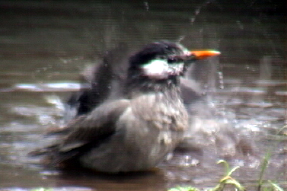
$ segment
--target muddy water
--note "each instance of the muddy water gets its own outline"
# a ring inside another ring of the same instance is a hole
[[[178,185],[192,185],[204,188],[213,186],[223,173],[223,167],[215,163],[222,158],[241,168],[233,175],[251,190],[254,188],[260,170],[260,161],[267,152],[271,151],[272,157],[264,178],[277,181],[286,188],[287,167],[286,136],[286,103],[287,97],[286,28],[284,11],[280,10],[280,5],[248,3],[235,6],[221,2],[210,1],[195,3],[152,3],[147,1],[130,3],[110,3],[52,2],[13,1],[0,3],[1,14],[0,29],[0,101],[0,190],[28,189],[39,187],[49,187],[74,190],[163,190]],[[78,73],[86,66],[97,62],[103,53],[123,42],[127,44],[130,52],[147,43],[162,39],[166,39],[175,41],[180,39],[185,46],[196,49],[201,48],[211,48],[220,50],[223,54],[218,58],[203,62],[194,71],[196,77],[200,80],[206,95],[204,110],[211,110],[207,113],[202,111],[202,105],[195,108],[198,112],[193,123],[199,129],[190,131],[188,147],[192,145],[193,150],[175,153],[172,159],[159,165],[158,169],[148,173],[132,174],[120,176],[111,176],[79,171],[64,172],[42,168],[36,159],[27,158],[27,153],[50,142],[51,138],[43,138],[43,134],[51,127],[56,126],[62,122],[63,102],[71,92],[79,90]]]

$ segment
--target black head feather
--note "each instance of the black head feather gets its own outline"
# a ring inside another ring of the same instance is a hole
[[[161,42],[156,42],[146,45],[143,49],[132,56],[131,56],[129,61],[130,63],[130,67],[136,67],[139,65],[144,64],[154,59],[168,59],[171,61],[175,59],[175,56],[179,56],[184,54],[184,52],[185,48],[178,44],[166,41],[159,41]]]

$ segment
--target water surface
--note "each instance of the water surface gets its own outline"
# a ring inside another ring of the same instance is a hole
[[[12,2],[0,2],[1,25],[0,34],[0,98],[1,102],[0,107],[0,187],[5,190],[26,189],[41,187],[67,188],[82,190],[163,190],[178,185],[193,185],[203,188],[214,186],[224,172],[222,166],[215,164],[221,157],[229,159],[231,164],[242,167],[233,175],[252,191],[258,178],[261,157],[271,149],[272,159],[266,173],[266,178],[277,181],[286,188],[287,165],[286,156],[287,87],[286,38],[286,16],[278,4],[241,3],[236,6],[221,1],[210,1],[189,3],[184,1],[167,3],[143,1],[115,3],[107,2],[22,1]],[[66,173],[42,168],[35,160],[27,157],[28,152],[49,143],[50,139],[44,139],[43,135],[48,129],[61,123],[63,107],[62,103],[70,93],[79,89],[78,76],[85,66],[98,62],[103,53],[123,42],[129,47],[129,52],[135,51],[144,44],[163,39],[179,41],[186,46],[193,49],[212,48],[222,51],[222,56],[201,63],[201,67],[195,70],[196,76],[201,82],[207,97],[207,104],[212,111],[208,119],[198,117],[194,124],[206,128],[206,132],[202,131],[193,140],[198,140],[197,147],[206,148],[202,156],[195,152],[177,153],[171,161],[160,164],[158,169],[153,172],[120,176],[110,176],[78,171]],[[254,155],[244,154],[235,149],[234,140],[228,133],[231,129],[236,136],[244,136],[244,143],[255,148]],[[207,133],[206,140],[207,145],[200,144]],[[211,129],[215,131],[214,137],[210,133]],[[215,143],[220,139],[223,143]],[[225,151],[231,156],[224,155]]]

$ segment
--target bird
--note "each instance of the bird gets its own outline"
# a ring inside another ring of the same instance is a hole
[[[184,104],[181,93],[181,79],[190,64],[197,60],[219,55],[221,53],[213,50],[195,51],[190,51],[180,44],[168,41],[159,41],[148,44],[129,58],[125,76],[117,80],[123,83],[123,87],[118,95],[110,99],[104,98],[111,94],[110,89],[106,89],[107,92],[100,96],[100,102],[94,101],[92,95],[87,102],[83,101],[96,86],[92,86],[89,90],[71,99],[70,103],[80,100],[76,108],[75,114],[67,124],[60,140],[51,145],[38,151],[45,156],[48,165],[61,168],[76,164],[82,167],[105,173],[114,173],[144,171],[151,169],[159,164],[182,141],[189,124],[189,116]],[[110,81],[106,79],[106,85],[110,85],[119,76],[113,75],[107,76],[112,69],[108,67],[98,69],[98,71],[106,71],[105,77],[111,77]],[[98,74],[102,72],[95,72]]]
[[[120,42],[115,48],[111,49],[105,53],[103,57],[102,62],[92,66],[87,67],[81,74],[80,79],[82,83],[82,88],[77,92],[72,94],[66,102],[65,106],[64,119],[65,123],[69,121],[77,116],[88,113],[94,108],[104,101],[109,99],[113,99],[122,96],[126,77],[127,73],[128,62],[126,57],[129,53],[127,43]],[[202,89],[196,80],[190,78],[193,77],[189,75],[188,77],[180,77],[180,87],[181,97],[185,105],[188,105],[193,102],[201,98],[202,98]],[[192,53],[197,55],[197,60],[203,59],[211,56],[215,56],[221,53],[217,51],[211,50],[205,50],[203,51],[192,51]],[[192,61],[184,64],[187,69],[193,63]],[[190,71],[187,72],[191,73]]]

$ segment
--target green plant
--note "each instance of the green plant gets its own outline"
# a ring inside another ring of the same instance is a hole
[[[223,164],[225,168],[225,173],[223,177],[223,178],[220,179],[219,182],[214,188],[208,189],[208,191],[223,191],[224,187],[227,185],[233,185],[236,189],[240,191],[244,191],[245,189],[236,179],[232,178],[231,174],[239,168],[238,166],[236,167],[231,168],[229,164],[224,160],[220,160],[216,163],[219,164]],[[193,187],[183,187],[177,186],[179,187],[172,188],[167,191],[201,191],[197,188]]]
[[[277,142],[271,145],[271,146],[268,150],[263,159],[261,163],[261,169],[259,175],[258,185],[257,190],[260,191],[283,191],[283,189],[277,184],[269,180],[267,185],[265,184],[264,186],[264,180],[263,178],[268,165],[271,159],[272,153],[272,149],[277,147],[276,146]],[[287,126],[283,126],[281,129],[280,128],[276,134],[276,135],[280,135],[280,133],[284,131],[287,127]],[[284,136],[285,136],[284,132],[283,135]],[[270,186],[271,184],[271,188]]]
[[[240,191],[244,191],[245,189],[236,179],[232,178],[231,174],[239,168],[238,166],[231,168],[230,167],[228,163],[224,160],[221,160],[216,163],[218,164],[223,164],[225,168],[225,174],[223,178],[221,178],[219,182],[214,188],[210,189],[210,191],[222,191],[226,185],[233,185],[236,189]]]

